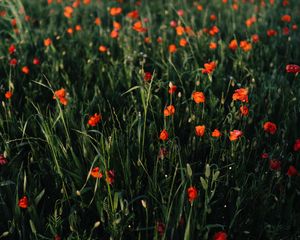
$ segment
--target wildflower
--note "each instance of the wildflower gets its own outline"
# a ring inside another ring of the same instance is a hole
[[[66,90],[63,88],[61,88],[61,89],[54,92],[54,94],[53,99],[57,99],[58,98],[61,104],[66,105],[68,104],[68,100],[66,98],[66,94],[67,96]]]
[[[95,178],[102,178],[103,175],[102,174],[100,171],[100,168],[98,167],[96,167],[92,169],[90,175]]]
[[[185,47],[187,44],[188,43],[186,39],[182,38],[181,40],[180,38],[179,44],[181,47]]]
[[[107,47],[103,45],[100,45],[98,49],[99,51],[103,53],[107,51]]]
[[[73,29],[72,28],[68,28],[67,31],[68,34],[71,35],[73,34]]]
[[[287,175],[291,177],[292,176],[297,176],[298,175],[298,171],[297,170],[295,167],[296,166],[291,166],[288,168]]]
[[[16,50],[16,48],[14,44],[11,44],[8,50],[9,50],[9,54],[12,55]]]
[[[195,102],[195,103],[199,104],[197,103],[205,103],[205,96],[203,92],[199,92],[195,91],[197,92],[193,92],[192,97]]]
[[[175,107],[172,105],[167,106],[164,110],[164,116],[167,117],[175,114]]]
[[[138,19],[139,18],[139,14],[138,10],[136,10],[129,12],[126,16],[129,18],[134,19]]]
[[[95,18],[94,23],[94,24],[98,26],[101,25],[101,20],[99,17]]]
[[[293,146],[293,149],[295,152],[300,151],[300,139],[296,139],[296,140]]]
[[[271,170],[273,170],[277,171],[281,169],[281,162],[278,160],[274,159],[269,161],[269,166]]]
[[[24,66],[22,69],[22,72],[27,75],[28,75],[30,71],[28,66]]]
[[[300,72],[300,66],[299,66],[295,64],[290,64],[286,65],[286,72],[291,73],[295,73],[295,74]]]
[[[71,18],[74,10],[73,9],[71,6],[66,6],[64,9],[64,16],[67,18]]]
[[[9,61],[10,66],[15,66],[17,63],[18,62],[16,58],[14,58]]]
[[[222,231],[215,233],[213,237],[213,240],[227,240],[227,233],[223,232],[225,231]]]
[[[213,42],[210,42],[209,47],[212,51],[213,50],[217,48],[217,43]]]
[[[264,159],[270,158],[269,157],[268,153],[262,153],[260,157]]]
[[[40,60],[36,57],[34,57],[33,62],[34,65],[39,65],[40,64]]]
[[[169,135],[168,134],[168,133],[165,129],[161,131],[160,136],[159,135],[160,140],[164,141],[168,140]]]
[[[5,98],[8,99],[10,99],[12,96],[13,95],[11,91],[7,91],[5,94]]]
[[[156,230],[161,237],[164,233],[165,231],[165,224],[164,224],[161,222],[157,222],[156,225]]]
[[[210,21],[216,21],[217,19],[216,15],[212,14],[210,16]]]
[[[184,27],[180,26],[177,26],[176,29],[176,34],[179,36],[183,35],[185,31]]]
[[[171,22],[170,20],[170,25],[172,28],[176,28],[177,26],[177,22],[173,20]]]
[[[169,45],[168,49],[170,53],[174,53],[178,50],[177,49],[175,44],[170,44],[172,45]]]
[[[200,136],[200,137],[204,136],[205,130],[205,125],[199,125],[195,127],[195,132],[196,136]]]
[[[273,29],[269,29],[268,31],[267,29],[267,36],[269,37],[276,36],[277,35],[277,31]]]
[[[8,161],[7,161],[6,157],[2,154],[0,154],[0,166],[3,165],[7,164]]]
[[[283,35],[289,35],[290,31],[288,27],[284,27],[282,30]]]
[[[214,129],[214,130],[211,135],[213,136],[211,137],[218,138],[221,136],[221,132],[217,129]]]
[[[110,171],[106,171],[106,182],[111,185],[114,184],[115,180],[115,171],[113,170],[108,170]]]
[[[196,188],[192,186],[187,189],[188,198],[191,204],[198,196],[198,192]]]
[[[150,81],[152,78],[152,73],[150,72],[145,72],[144,75],[144,80],[146,81]]]
[[[110,10],[110,15],[112,16],[116,16],[122,13],[122,8],[118,7],[112,7]]]
[[[235,141],[241,137],[242,135],[243,137],[243,132],[239,130],[232,130],[234,131],[230,131],[230,136],[229,137],[230,141]]]
[[[19,207],[25,209],[28,207],[28,200],[26,196],[24,196],[19,200],[18,205]]]
[[[248,116],[249,112],[249,110],[247,106],[241,106],[240,109],[241,114],[244,116]]]
[[[236,39],[233,39],[229,44],[228,48],[229,47],[232,51],[235,51],[238,47],[238,43]]]
[[[76,25],[75,28],[76,31],[81,31],[82,29],[80,25]]]
[[[256,43],[259,42],[259,35],[258,34],[254,34],[251,36],[252,42]]]
[[[289,15],[284,15],[281,17],[281,21],[288,23],[291,22],[291,16]]]
[[[232,97],[232,98],[234,101],[238,100],[244,102],[248,102],[248,89],[242,88],[238,89],[236,89]]]
[[[147,31],[147,29],[143,27],[143,25],[141,21],[136,21],[138,22],[135,22],[132,28],[134,28],[132,29],[138,32],[142,33]]]
[[[267,121],[269,122],[264,123],[263,127],[265,132],[272,134],[272,135],[276,133],[277,129],[277,127],[275,123],[271,122]]]
[[[251,43],[249,43],[246,41],[241,41],[240,44],[241,49],[242,48],[244,52],[247,52],[251,50],[252,48],[252,47]]]
[[[172,84],[170,81],[168,93],[171,94],[175,93],[177,89],[177,86]]]
[[[204,65],[204,69],[202,69],[202,73],[206,74],[210,74],[211,73],[215,70],[216,66],[216,62],[212,61],[213,62],[205,63]]]
[[[48,38],[44,40],[44,46],[48,47],[49,46],[52,44],[52,40],[49,38]]]
[[[95,126],[101,121],[102,117],[100,114],[95,113],[92,117],[91,115],[88,121],[88,125],[95,127],[93,126]]]

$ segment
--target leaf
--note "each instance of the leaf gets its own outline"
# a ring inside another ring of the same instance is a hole
[[[218,179],[220,172],[221,171],[217,171],[213,173],[212,181],[214,182],[215,181]]]
[[[34,199],[35,205],[39,205],[38,204],[42,198],[45,192],[45,189],[43,189],[38,195],[35,199],[35,201]]]
[[[205,169],[205,177],[208,178],[210,177],[211,173],[210,167],[209,164],[206,164]]]
[[[15,183],[9,180],[1,182],[0,183],[0,187],[5,186],[12,185],[16,184]]]

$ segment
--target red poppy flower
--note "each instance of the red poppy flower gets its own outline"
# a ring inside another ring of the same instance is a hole
[[[167,117],[175,114],[175,107],[172,105],[167,106],[164,110],[164,116]]]
[[[108,170],[110,171],[106,171],[106,182],[111,185],[114,184],[115,180],[115,171],[113,170]]]
[[[28,200],[26,196],[24,196],[19,200],[18,205],[19,207],[25,209],[28,207]]]
[[[248,102],[248,89],[242,88],[238,89],[236,89],[232,97],[232,98],[234,101],[238,100],[244,102]]]
[[[195,103],[199,104],[197,103],[205,103],[205,96],[203,92],[199,92],[195,91],[197,92],[193,92],[192,97],[195,102]]]
[[[288,168],[287,175],[291,177],[292,176],[297,176],[298,175],[298,171],[297,170],[294,166],[291,166]]]
[[[0,166],[3,165],[7,164],[8,161],[7,160],[2,153],[1,155],[0,153]]]
[[[244,116],[248,116],[249,112],[249,110],[247,106],[241,106],[240,109],[241,114]]]
[[[286,72],[291,73],[299,73],[300,71],[300,66],[299,66],[295,64],[289,64],[287,65],[286,66]]]
[[[205,130],[205,125],[199,125],[195,127],[195,132],[196,136],[200,136],[200,137],[204,136]]]
[[[54,99],[58,98],[61,104],[66,105],[68,104],[68,100],[66,98],[66,94],[67,96],[66,90],[63,88],[61,88],[61,89],[54,92],[54,94],[53,99]]]
[[[272,134],[272,135],[276,133],[277,129],[277,127],[275,123],[271,122],[267,121],[269,122],[264,123],[263,127],[265,132]]]
[[[213,240],[227,240],[227,233],[223,232],[225,231],[222,231],[215,233],[213,237]]]
[[[164,141],[168,140],[169,135],[168,134],[168,133],[165,129],[161,131],[160,136],[159,135],[160,140]]]
[[[204,69],[202,69],[202,73],[207,74],[208,74],[212,73],[215,69],[217,65],[216,62],[212,61],[213,62],[205,63],[204,65]]]
[[[242,135],[243,137],[243,132],[239,130],[232,130],[234,131],[230,131],[230,136],[229,137],[230,141],[235,141],[241,137]]]
[[[300,151],[300,139],[296,139],[294,145],[293,144],[293,149],[295,152]]]
[[[102,174],[100,171],[100,168],[98,167],[96,167],[92,169],[90,174],[91,174],[92,177],[97,178],[102,178],[103,175]]]
[[[274,160],[269,160],[269,166],[271,170],[273,170],[277,171],[281,169],[281,162],[279,160],[273,159]]]
[[[187,189],[188,198],[191,204],[198,196],[198,192],[196,188],[192,186]]]
[[[219,138],[221,136],[221,132],[217,129],[216,129],[212,132],[211,136],[212,134],[212,137],[217,138]]]

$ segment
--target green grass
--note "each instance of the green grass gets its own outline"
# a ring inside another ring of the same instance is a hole
[[[227,3],[217,0],[193,2],[184,0],[158,1],[121,1],[91,0],[90,4],[81,3],[68,18],[64,16],[64,8],[72,5],[74,1],[54,2],[21,0],[1,0],[0,5],[0,81],[0,153],[8,162],[0,165],[0,239],[53,239],[59,235],[64,239],[168,239],[177,240],[204,239],[225,240],[215,236],[216,232],[225,232],[229,239],[300,239],[300,181],[298,175],[292,176],[287,175],[290,165],[300,170],[300,152],[293,149],[296,139],[300,139],[300,75],[286,72],[286,64],[300,64],[300,30],[291,27],[300,23],[300,9],[298,0],[290,0],[286,7],[278,0],[272,5],[268,0],[264,8],[259,1],[238,1],[238,10],[233,10],[231,0]],[[235,38],[239,43],[244,40],[252,44],[252,49],[246,53],[240,46],[234,51],[227,46]],[[249,102],[234,101],[232,97],[236,89],[248,88]],[[184,27],[191,27],[192,33],[179,36],[169,22],[173,20]],[[192,98],[193,91],[202,91],[206,97],[205,103],[196,104]],[[66,91],[67,106],[58,99],[53,99],[55,92],[63,87]],[[205,63],[217,62],[216,69],[210,74],[201,73]],[[100,113],[103,119],[95,126],[88,125],[89,118],[96,113]],[[262,126],[269,121],[277,125],[275,134],[267,133]],[[241,130],[244,135],[235,141],[229,141],[229,135],[232,130]],[[113,20],[121,24],[118,38],[112,38]],[[139,19],[147,32],[139,33],[131,28]],[[195,201],[190,201],[187,190],[192,186],[198,190]],[[175,114],[165,118],[164,109],[171,104],[175,107]],[[205,132],[202,137],[195,134],[196,125],[205,125]],[[29,199],[27,208],[19,208],[19,201],[24,195]],[[99,167],[103,178],[95,178],[90,174],[95,167]],[[111,7],[122,7],[122,14],[110,16]],[[280,160],[281,169],[273,170],[269,160]],[[167,141],[160,140],[160,133],[165,128],[170,136]],[[134,20],[125,15],[137,9],[140,17]],[[220,31],[212,36],[205,31],[216,25]],[[254,15],[257,21],[248,28],[244,22]],[[241,116],[240,106],[248,106],[249,116]],[[175,94],[168,94],[170,82],[177,87]],[[211,136],[215,128],[223,134],[218,139]],[[286,14],[291,15],[291,22],[282,22],[281,17]],[[174,43],[178,50],[169,54],[168,46]],[[277,35],[270,37],[266,34],[269,29],[277,30]],[[53,43],[46,48],[43,41],[49,37]],[[185,47],[179,45],[180,38],[185,38],[188,43]],[[260,39],[256,44],[250,37],[257,33]],[[146,71],[153,75],[149,81],[144,80]],[[101,44],[109,49],[105,53],[98,50]],[[209,48],[210,41],[218,44],[215,50]],[[29,75],[22,72],[23,66],[29,66]],[[283,27],[289,27],[289,35],[283,34]],[[15,66],[9,65],[12,58],[18,59]],[[11,44],[15,45],[16,51],[9,54]],[[100,26],[93,23],[98,16],[101,20]],[[216,14],[217,21],[210,21],[211,14]],[[39,65],[32,64],[35,57],[41,61]],[[13,92],[11,98],[4,97],[7,91]],[[185,12],[181,17],[177,12],[180,8]],[[202,11],[197,10],[197,4],[204,6]],[[73,35],[67,32],[68,27],[73,29]],[[268,153],[268,158],[262,158],[262,153]],[[75,30],[76,25],[82,26],[80,31]],[[146,42],[144,37],[149,37],[151,42]],[[161,44],[156,40],[162,38]]]

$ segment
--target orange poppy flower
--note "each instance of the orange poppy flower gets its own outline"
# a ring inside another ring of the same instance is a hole
[[[172,105],[167,106],[164,110],[164,116],[167,117],[175,114],[175,107]]]
[[[5,98],[8,99],[10,99],[12,96],[13,95],[11,91],[7,91],[5,94]]]
[[[183,35],[185,31],[184,27],[180,26],[177,26],[176,29],[176,34],[179,36]]]
[[[66,105],[68,104],[68,100],[66,98],[67,93],[66,92],[64,88],[61,88],[61,89],[54,92],[54,94],[53,99],[57,99],[58,98],[61,104]]]
[[[243,132],[239,130],[232,130],[234,131],[230,131],[230,136],[229,137],[230,141],[234,141],[240,138],[243,134]]]
[[[212,61],[213,62],[205,63],[204,65],[204,69],[202,69],[202,73],[207,74],[208,74],[212,73],[215,69],[217,65],[216,62]]]
[[[19,200],[18,205],[19,207],[25,209],[28,207],[28,198],[25,196],[24,196]]]
[[[196,136],[200,136],[200,137],[204,136],[205,130],[205,125],[199,125],[195,127],[195,132]]]
[[[258,34],[253,34],[251,37],[252,41],[255,43],[259,42],[259,38]]]
[[[115,30],[120,30],[122,26],[121,25],[119,22],[113,21],[113,26]]]
[[[71,18],[74,10],[73,9],[71,6],[66,6],[64,9],[64,16],[67,18]]]
[[[267,29],[267,36],[269,37],[276,36],[277,35],[277,31],[273,29],[269,29],[268,31]]]
[[[171,94],[175,93],[177,89],[177,86],[175,85],[171,82],[169,84],[169,88],[168,93]]]
[[[68,28],[67,31],[68,34],[71,35],[73,34],[73,29],[72,28]]]
[[[75,28],[76,31],[81,31],[82,29],[80,25],[76,25]]]
[[[205,96],[203,92],[199,92],[195,91],[197,92],[193,92],[192,97],[195,102],[195,103],[199,104],[197,103],[204,103],[205,101]]]
[[[97,26],[101,25],[101,20],[98,16],[94,21],[94,22]]]
[[[107,51],[107,47],[103,45],[100,45],[98,49],[99,51],[103,53]]]
[[[112,16],[116,16],[122,13],[122,8],[118,7],[112,7],[110,10],[110,15]]]
[[[170,44],[172,45],[169,45],[168,49],[169,53],[174,53],[178,50],[177,49],[175,44]]]
[[[289,23],[290,21],[291,23],[291,16],[286,14],[287,15],[283,15],[281,18],[281,21]]]
[[[242,88],[238,89],[236,89],[232,97],[232,98],[234,101],[238,100],[244,102],[248,102],[248,89]]]
[[[235,51],[238,47],[238,43],[236,39],[233,39],[229,44],[228,48],[229,47],[232,51]]]
[[[100,168],[98,167],[96,167],[92,169],[90,173],[91,176],[95,178],[102,178],[103,174],[100,172]]]
[[[49,38],[48,38],[44,40],[44,46],[48,47],[49,46],[52,44],[52,40]]]
[[[199,4],[198,3],[196,7],[198,11],[202,11],[203,10],[203,6]]]
[[[28,75],[30,71],[28,66],[24,66],[22,69],[22,72],[27,75]]]
[[[138,22],[135,22],[132,28],[134,28],[132,29],[138,32],[142,32],[140,33],[145,32],[147,31],[147,29],[143,27],[143,25],[141,21],[136,21]]]
[[[181,47],[185,47],[187,44],[188,43],[186,39],[182,38],[181,40],[180,38],[179,44]]]
[[[101,121],[102,117],[100,114],[95,113],[92,117],[91,115],[88,121],[88,125],[95,127],[93,126],[95,126]]]
[[[211,136],[212,134],[212,137],[219,138],[221,136],[221,132],[217,129],[216,129],[212,132]]]
[[[212,51],[213,50],[217,48],[217,43],[213,42],[210,42],[209,47]]]
[[[160,136],[159,135],[160,140],[164,141],[168,140],[169,135],[168,134],[168,133],[165,129],[161,131]]]
[[[252,47],[251,43],[249,43],[246,41],[241,41],[240,43],[240,47],[244,50],[243,51],[247,52],[251,50],[252,48]]]
[[[110,34],[111,38],[116,39],[114,38],[118,38],[119,34],[117,30],[113,29],[115,30],[112,30]]]

